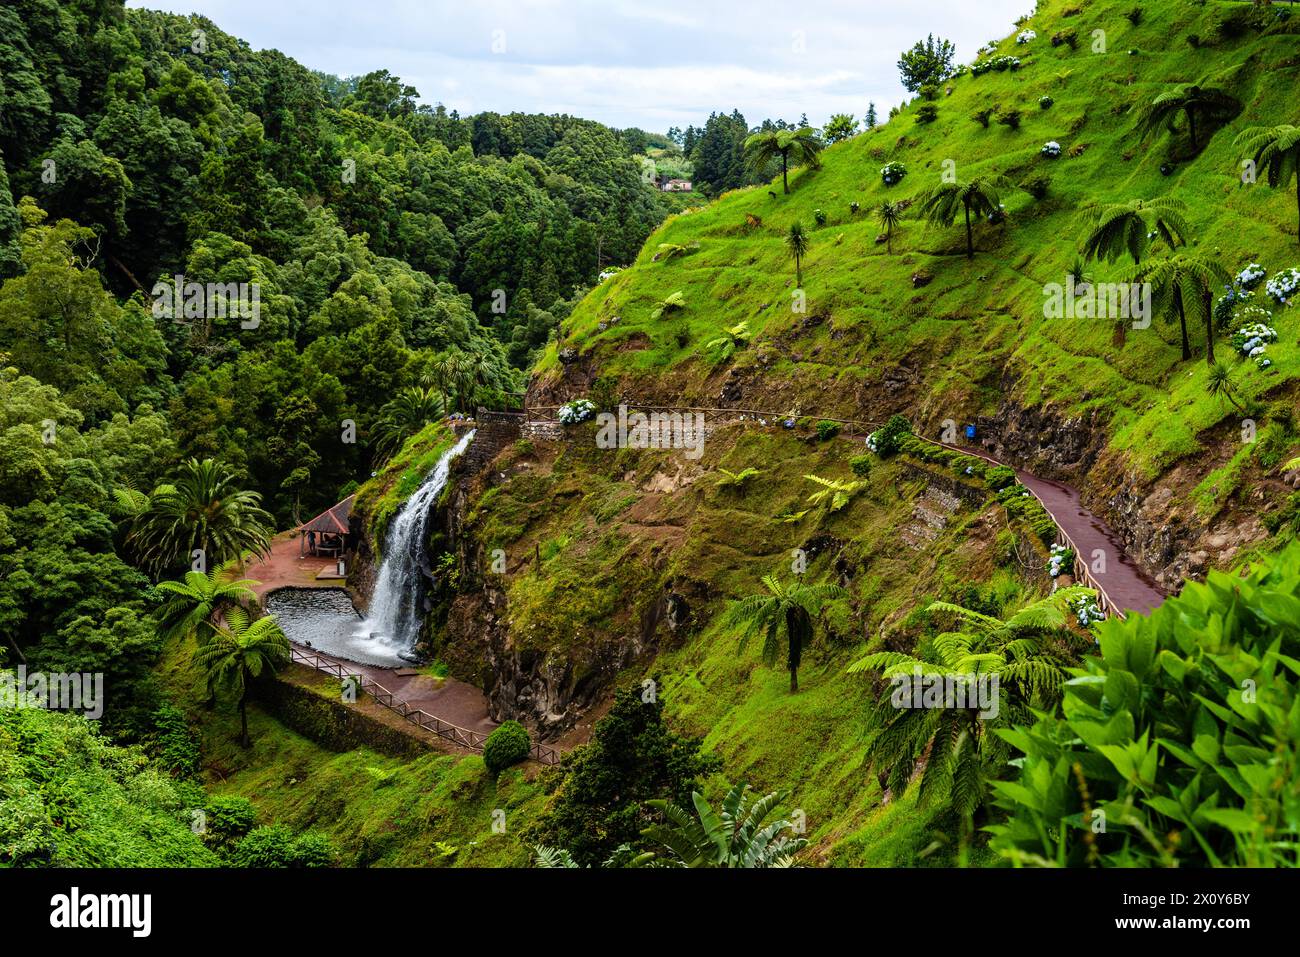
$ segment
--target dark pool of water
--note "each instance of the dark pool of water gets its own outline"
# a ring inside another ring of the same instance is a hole
[[[290,641],[323,653],[361,663],[383,667],[398,667],[406,665],[398,655],[402,649],[392,642],[381,637],[372,637],[362,629],[362,619],[345,590],[332,588],[312,589],[290,589],[275,590],[266,600],[266,606]]]

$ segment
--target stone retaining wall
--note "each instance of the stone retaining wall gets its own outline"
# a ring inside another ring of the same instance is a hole
[[[524,417],[521,413],[496,412],[480,408],[475,415],[475,436],[464,456],[464,469],[471,475],[486,467],[501,451],[521,438],[525,426]]]

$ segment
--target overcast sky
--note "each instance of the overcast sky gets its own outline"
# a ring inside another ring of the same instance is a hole
[[[847,112],[861,118],[871,100],[882,114],[904,97],[895,66],[900,52],[931,31],[954,41],[959,61],[968,62],[982,44],[1010,33],[1016,17],[1032,10],[1034,0],[797,0],[695,0],[689,3],[641,0],[128,0],[128,6],[207,15],[222,29],[260,48],[276,48],[312,68],[344,76],[385,68],[416,87],[426,103],[440,102],[465,114],[486,110],[573,114],[619,127],[638,126],[654,132],[701,122],[712,112],[739,108],[752,126],[766,117],[796,120],[803,112],[818,126],[832,113]]]

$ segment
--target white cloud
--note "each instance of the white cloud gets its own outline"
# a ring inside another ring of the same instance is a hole
[[[901,4],[894,0],[806,0],[794,6],[775,0],[718,0],[677,8],[650,0],[384,0],[289,0],[276,4],[253,0],[131,0],[127,3],[202,14],[255,47],[275,47],[315,69],[346,75],[384,68],[418,88],[428,102],[441,102],[464,113],[482,110],[571,113],[620,126],[636,125],[655,130],[704,121],[709,112],[739,109],[752,124],[769,117],[795,120],[803,112],[817,124],[836,111],[862,116],[871,100],[882,114],[906,95],[899,85],[895,63],[901,51],[932,31],[955,41],[960,59],[969,60],[982,43],[1010,32],[1015,17],[1032,7],[1032,0],[955,1]],[[504,31],[505,53],[492,53],[493,31]]]

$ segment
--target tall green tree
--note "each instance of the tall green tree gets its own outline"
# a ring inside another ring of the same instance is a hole
[[[853,137],[858,131],[858,122],[852,115],[840,113],[832,115],[823,129],[823,135],[828,144],[834,144]]]
[[[919,41],[901,55],[897,65],[899,70],[901,84],[910,92],[915,92],[929,84],[937,84],[951,77],[954,69],[955,46],[949,41],[930,34],[925,41]]]
[[[1204,320],[1206,333],[1206,358],[1209,365],[1215,365],[1214,348],[1213,291],[1229,280],[1229,273],[1218,261],[1180,253],[1163,258],[1148,260],[1133,267],[1123,276],[1126,282],[1151,283],[1153,294],[1153,308],[1158,312],[1177,317],[1180,326],[1182,359],[1186,361],[1192,358],[1186,316],[1190,312]]]
[[[526,838],[568,850],[583,867],[603,863],[621,847],[639,845],[643,829],[655,820],[645,803],[650,799],[667,797],[678,803],[686,803],[703,778],[721,767],[718,756],[701,752],[701,740],[675,734],[664,722],[664,701],[657,681],[649,679],[639,687],[617,689],[609,713],[596,722],[590,742],[565,756],[557,771],[561,781],[555,802]]]
[[[210,686],[219,693],[226,693],[236,699],[241,721],[240,743],[245,747],[250,746],[246,709],[250,682],[260,677],[263,673],[274,674],[277,666],[288,661],[290,653],[289,642],[272,616],[265,616],[251,622],[248,612],[241,606],[225,611],[225,625],[218,625],[208,643],[196,649],[194,660]]]
[[[809,246],[809,239],[800,222],[796,221],[790,227],[785,239],[786,248],[790,255],[794,258],[796,267],[796,288],[802,288],[802,262],[807,253]]]
[[[964,217],[968,259],[974,260],[972,213],[978,216],[992,215],[1000,209],[1000,190],[1006,183],[1000,176],[978,176],[966,183],[944,183],[924,193],[920,200],[919,211],[932,225],[951,226],[962,213]]]
[[[21,251],[19,240],[22,226],[20,217],[12,197],[3,154],[0,152],[0,281],[15,275],[21,264]]]
[[[128,540],[137,551],[145,565],[156,572],[172,567],[199,549],[204,566],[211,567],[242,559],[246,553],[263,554],[269,551],[273,525],[272,516],[260,507],[261,494],[237,487],[235,474],[228,466],[210,459],[191,459],[184,463],[174,481],[160,486],[151,494],[148,507],[135,519]]]
[[[844,595],[844,589],[834,584],[806,585],[798,581],[787,584],[768,574],[761,580],[767,591],[749,596],[732,604],[724,614],[722,622],[724,628],[740,632],[740,650],[756,634],[762,636],[762,659],[769,667],[775,664],[784,642],[786,653],[786,667],[790,673],[790,693],[798,692],[797,673],[804,651],[812,642],[815,635],[815,620],[826,602]]]
[[[1298,216],[1298,238],[1300,238],[1300,127],[1288,123],[1271,127],[1251,127],[1239,134],[1234,145],[1250,154],[1257,168],[1264,168],[1267,172],[1267,182],[1272,188],[1284,189],[1291,180],[1295,178]]]
[[[751,169],[761,173],[771,162],[780,159],[784,193],[789,194],[788,171],[791,165],[806,165],[814,169],[820,166],[819,154],[825,145],[812,128],[805,126],[797,129],[777,129],[761,131],[750,136],[744,143],[745,158]]]
[[[1141,109],[1137,126],[1139,133],[1144,137],[1162,128],[1173,130],[1177,116],[1182,115],[1186,117],[1190,142],[1193,151],[1199,150],[1198,122],[1203,124],[1228,118],[1240,107],[1238,101],[1222,89],[1194,84],[1180,84],[1163,91]]]
[[[888,651],[869,654],[848,667],[848,672],[872,674],[886,682],[872,708],[870,722],[879,732],[872,745],[870,759],[894,794],[901,794],[924,760],[920,792],[923,800],[944,799],[966,820],[987,797],[986,780],[998,776],[1005,765],[1006,743],[991,731],[993,727],[1009,727],[1030,717],[1031,708],[1050,708],[1058,698],[1073,659],[1067,623],[1070,603],[1093,592],[1074,585],[1022,607],[1004,619],[952,603],[932,602],[926,612],[952,624],[950,629],[921,639],[912,653]],[[989,682],[997,675],[996,708],[983,709],[972,694],[964,706],[911,707],[911,699],[918,674],[922,681],[954,676]]]

